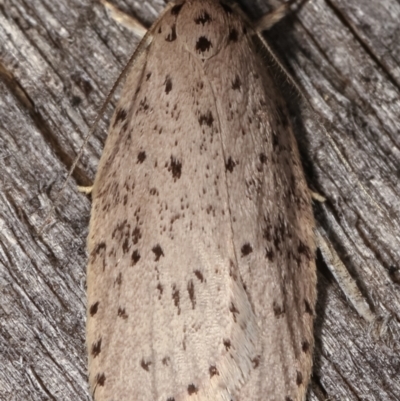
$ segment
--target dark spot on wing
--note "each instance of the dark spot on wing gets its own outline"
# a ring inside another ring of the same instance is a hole
[[[232,314],[233,314],[233,318],[236,323],[237,320],[236,315],[240,313],[239,310],[238,310],[233,302],[231,302],[229,309]]]
[[[159,261],[160,257],[163,256],[164,256],[163,250],[159,244],[156,244],[152,249],[152,251],[155,255],[155,260],[156,262]]]
[[[211,111],[209,111],[205,114],[201,114],[198,120],[200,126],[206,125],[210,127],[212,126],[214,120]]]
[[[203,272],[198,271],[200,270],[195,270],[194,272],[197,278],[202,282],[204,281],[204,277],[202,273]]]
[[[244,257],[250,254],[251,252],[252,254],[253,249],[251,245],[249,244],[251,243],[245,243],[241,248],[241,253],[242,257]]]
[[[99,374],[97,374],[96,379],[97,384],[100,386],[104,386],[106,379],[105,374],[103,373]]]
[[[198,388],[193,384],[190,384],[187,389],[189,395],[196,394],[198,392]]]
[[[267,157],[264,153],[260,153],[259,158],[260,162],[263,164],[265,164],[267,161]]]
[[[181,9],[183,5],[184,4],[180,4],[173,6],[171,9],[171,14],[177,16],[181,10]]]
[[[213,365],[209,367],[210,378],[211,378],[216,375],[219,375],[219,373],[216,367],[216,366]]]
[[[150,361],[146,362],[143,358],[141,361],[141,366],[144,370],[149,371],[150,369],[151,362]]]
[[[118,109],[116,112],[116,115],[113,126],[114,128],[119,122],[123,122],[126,119],[127,115],[127,114],[126,110],[122,109]]]
[[[237,42],[238,40],[239,35],[237,30],[234,28],[232,28],[229,33],[228,40],[230,42]]]
[[[234,168],[235,167],[237,163],[231,158],[233,157],[229,157],[227,162],[225,164],[226,169],[230,172],[232,173]]]
[[[296,376],[296,382],[299,387],[303,382],[303,377],[301,372],[297,371]]]
[[[280,317],[285,314],[285,308],[277,303],[275,300],[273,303],[273,307],[274,315],[279,318]]]
[[[138,250],[134,250],[131,257],[132,262],[132,266],[133,266],[139,261],[141,256],[140,255],[140,254]]]
[[[235,79],[232,83],[232,89],[235,90],[240,90],[241,88],[241,81],[238,75],[236,75]]]
[[[146,152],[144,151],[142,151],[138,153],[138,158],[137,156],[138,163],[141,163],[139,164],[143,163],[146,158]]]
[[[180,294],[178,288],[177,290],[175,283],[172,287],[172,298],[174,302],[175,307],[177,307],[178,311],[178,315],[179,315],[181,310],[180,309]]]
[[[260,362],[260,358],[261,358],[259,354],[258,356],[257,356],[251,360],[253,367],[253,369],[255,369],[259,366]]]
[[[101,346],[102,340],[101,337],[98,341],[92,344],[91,353],[91,354],[94,358],[98,356],[99,355],[101,351]]]
[[[195,18],[194,21],[197,25],[202,24],[203,26],[207,23],[212,21],[212,19],[210,15],[205,11],[203,10],[201,15],[200,16]]]
[[[99,304],[99,302],[97,302],[93,304],[90,307],[89,312],[91,316],[93,316],[97,313]]]
[[[231,341],[229,339],[225,339],[224,338],[223,343],[227,351],[230,349],[231,345]]]
[[[120,286],[122,283],[122,273],[120,272],[115,280],[115,284],[116,284]]]
[[[212,47],[212,43],[211,42],[208,38],[204,36],[200,36],[197,41],[196,43],[195,50],[200,53],[203,53],[207,51]]]
[[[182,162],[172,156],[171,157],[171,161],[167,171],[169,171],[171,172],[174,179],[174,181],[175,181],[181,177],[182,167]]]
[[[305,340],[305,341],[302,342],[302,350],[304,353],[308,353],[310,349],[310,344],[309,342]]]
[[[128,316],[125,310],[125,308],[120,307],[119,306],[117,314],[119,318],[120,317],[125,320],[129,317]]]
[[[187,286],[187,288],[189,295],[190,300],[192,304],[192,309],[195,309],[196,301],[194,287],[193,281],[191,280],[189,280]]]
[[[169,75],[166,76],[165,85],[165,90],[166,94],[169,94],[172,89],[172,81]]]
[[[308,301],[309,300],[304,300],[305,308],[305,312],[310,315],[312,316],[313,315],[313,311]]]
[[[176,40],[177,37],[176,32],[176,26],[174,23],[171,28],[171,32],[169,33],[168,34],[166,38],[164,39],[168,42],[171,42]]]
[[[312,256],[312,254],[310,248],[301,241],[299,241],[298,251],[299,253],[304,255],[308,260],[311,260]]]

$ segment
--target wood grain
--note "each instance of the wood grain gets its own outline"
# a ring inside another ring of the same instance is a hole
[[[114,98],[99,128],[87,147],[43,235],[38,234],[96,113],[138,41],[133,34],[113,21],[96,0],[0,0],[0,338],[0,400],[88,400],[85,340],[85,295],[86,239],[91,200],[77,191],[76,185],[89,185],[93,180],[105,137],[110,116],[115,104]],[[313,112],[292,88],[286,89],[310,187],[327,198],[326,203],[314,205],[317,223],[325,228],[337,251],[379,317],[391,318],[389,327],[395,332],[377,339],[369,334],[369,325],[356,314],[319,257],[319,297],[315,333],[316,337],[315,366],[308,400],[400,400],[400,361],[396,331],[400,317],[400,238],[399,234],[400,220],[400,65],[400,3],[395,0],[310,0],[298,11],[281,22],[266,35],[279,56],[301,86],[313,107]],[[141,2],[120,0],[119,5],[149,25],[163,8],[162,0]],[[248,1],[244,4],[255,19],[267,10],[262,1]]]

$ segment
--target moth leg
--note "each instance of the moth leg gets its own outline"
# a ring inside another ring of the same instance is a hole
[[[93,185],[91,186],[77,186],[79,192],[83,193],[87,195],[91,194],[93,189]]]
[[[355,281],[349,273],[346,267],[336,252],[330,241],[329,241],[325,232],[320,226],[315,231],[317,244],[326,263],[342,291],[361,317],[365,319],[367,322],[372,323],[376,318],[369,305],[360,291]]]
[[[317,192],[311,191],[313,190],[309,189],[310,194],[312,199],[313,200],[317,202],[323,203],[327,200],[326,199],[324,196]]]
[[[133,17],[121,11],[117,7],[110,3],[106,0],[99,0],[103,5],[109,12],[111,17],[120,24],[134,32],[134,33],[142,39],[145,35],[147,30],[140,21]]]

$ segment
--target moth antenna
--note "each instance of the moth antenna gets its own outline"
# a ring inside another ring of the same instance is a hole
[[[291,10],[291,5],[298,2],[295,0],[291,0],[282,5],[272,12],[265,15],[258,20],[255,24],[255,29],[257,36],[265,49],[270,55],[272,60],[277,66],[284,75],[289,84],[294,88],[307,103],[309,105],[313,112],[316,112],[311,102],[301,87],[294,79],[286,67],[285,67],[276,54],[262,35],[263,30],[268,30],[285,17]],[[303,0],[298,5],[297,9],[299,9],[309,0]]]

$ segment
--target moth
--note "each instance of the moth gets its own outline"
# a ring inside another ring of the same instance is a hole
[[[89,239],[87,338],[89,358],[89,380],[94,401],[215,401],[304,400],[312,368],[313,326],[316,292],[314,225],[310,197],[285,103],[264,60],[265,49],[261,35],[240,9],[222,0],[181,0],[169,4],[144,38],[114,114],[92,192],[93,201]]]

